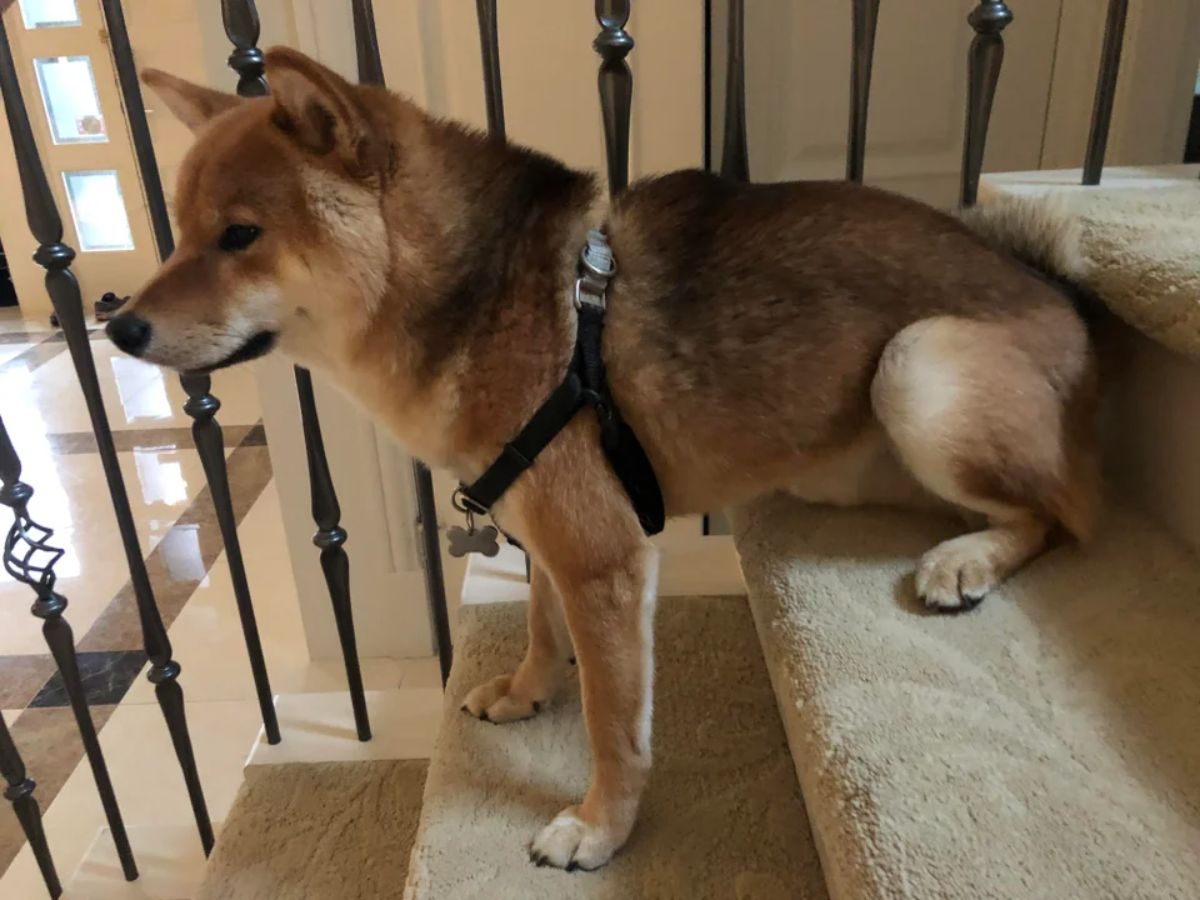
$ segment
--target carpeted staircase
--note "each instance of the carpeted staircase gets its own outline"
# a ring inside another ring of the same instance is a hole
[[[361,900],[394,896],[408,874],[409,856],[420,815],[428,761],[403,759],[350,762],[293,763],[252,767],[221,830],[221,840],[209,862],[209,873],[195,900],[300,900],[304,898],[339,898]]]
[[[421,825],[410,866],[405,898],[412,900],[451,898],[713,898],[825,898],[825,892],[793,766],[745,597],[670,597],[661,599],[656,620],[657,649],[654,736],[655,762],[634,841],[602,872],[586,873],[534,867],[526,860],[531,836],[586,789],[589,759],[576,681],[563,698],[529,721],[498,726],[463,715],[457,699],[482,680],[510,670],[519,661],[525,640],[525,603],[467,606],[461,611],[462,646],[471,648],[455,666],[436,756],[430,768]]]
[[[913,595],[912,561],[937,542],[961,532],[960,523],[886,511],[831,511],[777,497],[738,512],[734,523],[758,627],[833,898],[1183,898],[1200,896],[1200,567],[1191,553],[1140,515],[1115,510],[1089,549],[1063,545],[1036,561],[969,615],[946,617],[928,613]]]
[[[525,646],[524,605],[485,589],[469,574],[459,624],[457,655],[427,776],[423,762],[384,761],[272,767],[251,774],[219,841],[201,898],[348,898],[403,896],[409,900],[584,898],[764,898],[1051,898],[1063,900],[1199,897],[1200,882],[1200,564],[1184,543],[1200,544],[1200,477],[1181,481],[1175,497],[1130,490],[1151,513],[1118,508],[1086,550],[1064,545],[1038,560],[970,615],[929,616],[912,596],[911,572],[916,556],[959,526],[949,520],[896,512],[811,509],[785,498],[767,498],[732,516],[748,596],[664,596],[658,609],[654,772],[638,826],[628,846],[605,869],[590,873],[537,869],[525,857],[531,835],[584,788],[588,759],[576,685],[533,720],[501,726],[471,719],[457,709],[466,690],[488,677],[511,670]],[[1104,192],[1078,196],[1101,291],[1118,314],[1159,344],[1200,356],[1199,191],[1193,167],[1179,171],[1108,170]],[[1174,425],[1191,407],[1137,422],[1142,446],[1172,445],[1194,468],[1200,440]],[[981,192],[1039,193],[1068,185],[1070,175],[1029,173],[992,179]],[[1191,373],[1200,398],[1200,368],[1172,354],[1171,373]],[[1133,422],[1146,405],[1124,390],[1124,422]],[[1141,486],[1154,480],[1136,473],[1117,482]]]

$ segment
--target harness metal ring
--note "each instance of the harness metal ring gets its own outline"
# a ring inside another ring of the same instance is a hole
[[[609,256],[609,268],[605,269],[599,268],[589,257],[587,246],[580,252],[580,261],[582,266],[591,273],[601,278],[610,279],[615,275],[617,268],[614,257]]]

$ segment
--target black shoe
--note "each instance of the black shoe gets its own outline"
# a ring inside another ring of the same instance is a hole
[[[94,307],[96,321],[101,322],[106,321],[122,308],[124,304],[130,300],[130,296],[118,297],[112,292],[106,292],[101,299],[95,302]]]

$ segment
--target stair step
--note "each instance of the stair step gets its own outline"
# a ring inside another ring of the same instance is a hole
[[[139,870],[139,878],[133,882],[124,882],[120,864],[110,830],[106,827],[102,829],[66,886],[65,897],[83,900],[181,900],[194,897],[205,875],[206,862],[194,824],[179,825],[129,826],[127,830]],[[213,823],[219,834],[219,824]]]
[[[586,786],[589,759],[576,679],[534,719],[500,726],[470,718],[458,708],[466,691],[487,678],[512,670],[525,647],[525,602],[463,604],[459,637],[437,749],[431,762],[420,826],[410,864],[405,900],[464,900],[468,898],[612,898],[616,897],[761,898],[825,898],[826,893],[782,726],[744,597],[681,597],[660,599],[656,623],[657,661],[654,747],[655,765],[638,824],[627,847],[600,871],[570,873],[531,865],[526,852],[531,838],[563,807],[577,801]]]
[[[442,692],[439,686],[366,691],[365,695],[373,736],[370,741],[361,742],[357,739],[349,696],[345,691],[279,695],[276,705],[283,740],[277,745],[269,745],[261,732],[247,760],[247,767],[278,765],[290,763],[345,762],[406,759],[428,759],[432,753],[442,711]]]
[[[1194,556],[1143,515],[1110,508],[1088,547],[1059,545],[1014,575],[976,610],[962,617],[929,615],[915,596],[911,573],[922,552],[963,530],[954,519],[879,509],[838,510],[804,505],[783,495],[764,499],[736,513],[735,526],[751,586],[751,603],[789,734],[832,894],[868,900],[902,897],[1051,897],[1061,899],[1200,896],[1200,838],[1195,815],[1200,806],[1196,711],[1200,709],[1200,571]]]
[[[746,590],[732,536],[714,535],[705,537],[666,532],[655,541],[660,553],[658,596],[745,596]],[[462,605],[525,601],[528,597],[529,586],[526,580],[524,553],[511,545],[504,544],[493,559],[474,554],[469,558],[462,594]]]
[[[417,826],[427,765],[424,759],[377,759],[342,762],[290,763],[250,768],[209,863],[208,872],[194,900],[369,900],[397,896],[405,878],[412,840]]]

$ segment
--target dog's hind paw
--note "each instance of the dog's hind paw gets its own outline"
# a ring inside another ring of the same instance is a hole
[[[918,566],[915,578],[917,593],[928,609],[940,612],[964,612],[975,608],[995,586],[1000,578],[993,565],[985,543],[979,534],[971,534],[941,543],[924,555]]]
[[[466,697],[462,709],[479,719],[497,724],[501,724],[532,717],[540,711],[542,701],[524,696],[513,690],[512,676],[506,675],[497,677],[473,689]]]
[[[530,860],[539,866],[551,866],[572,871],[577,869],[592,870],[601,867],[609,861],[622,842],[606,829],[590,824],[579,817],[576,806],[563,811],[542,830],[530,846]]]

